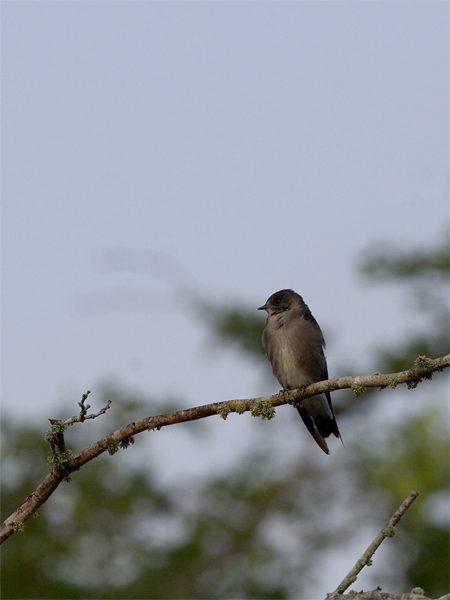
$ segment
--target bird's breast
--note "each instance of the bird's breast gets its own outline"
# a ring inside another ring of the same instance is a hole
[[[311,377],[303,363],[304,353],[302,346],[301,340],[293,339],[293,336],[283,328],[279,328],[271,338],[269,357],[272,365],[274,374],[284,389],[292,389],[312,383]]]

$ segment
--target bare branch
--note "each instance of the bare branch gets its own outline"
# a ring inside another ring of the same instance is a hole
[[[372,557],[377,549],[386,537],[392,537],[396,534],[395,526],[406,511],[418,496],[418,492],[412,491],[390,519],[387,524],[375,538],[347,575],[338,586],[334,592],[326,597],[330,600],[335,599],[337,594],[342,594],[351,584],[355,582],[360,571],[367,565],[372,565]]]
[[[378,589],[377,590],[355,593],[351,592],[348,594],[341,594],[334,596],[335,600],[432,600],[423,596],[423,590],[419,590],[416,588],[409,593],[399,594],[394,594],[382,591]],[[441,597],[437,600],[450,600],[450,594]]]
[[[64,421],[65,426],[70,426],[77,422],[83,422],[88,419],[94,419],[101,415],[105,414],[108,409],[109,409],[111,404],[111,400],[108,401],[105,407],[102,408],[98,413],[87,415],[87,411],[92,407],[84,404],[88,397],[91,392],[89,390],[84,394],[82,395],[82,399],[78,404],[80,407],[80,413]]]
[[[274,417],[274,407],[290,403],[297,403],[306,398],[328,391],[351,388],[356,395],[361,394],[366,387],[395,388],[398,384],[407,383],[409,388],[415,387],[422,380],[431,378],[432,373],[441,371],[450,365],[450,355],[435,359],[420,356],[416,361],[413,369],[397,373],[337,378],[320,382],[301,388],[261,398],[223,401],[162,415],[150,417],[133,422],[119,429],[84,449],[74,456],[70,456],[67,450],[64,456],[39,486],[0,527],[0,544],[13,533],[23,528],[23,524],[48,498],[63,480],[68,478],[69,474],[80,469],[84,465],[106,451],[113,455],[120,448],[125,448],[133,442],[133,436],[144,431],[160,429],[165,426],[196,420],[219,414],[225,419],[231,411],[240,414],[250,410],[252,415],[266,419]],[[85,418],[94,418],[109,409],[109,404],[96,414]]]

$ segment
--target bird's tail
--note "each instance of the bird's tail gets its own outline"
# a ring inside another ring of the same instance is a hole
[[[306,409],[299,405],[296,406],[296,407],[302,419],[308,430],[316,442],[319,446],[326,454],[330,454],[328,446],[324,438],[319,431],[313,420],[309,414]]]

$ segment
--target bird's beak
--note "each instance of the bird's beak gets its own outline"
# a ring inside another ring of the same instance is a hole
[[[267,306],[265,305],[262,306],[257,309],[258,310],[267,310]]]

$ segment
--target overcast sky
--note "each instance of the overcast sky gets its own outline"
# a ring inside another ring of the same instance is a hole
[[[401,248],[435,243],[448,224],[449,52],[449,5],[443,2],[13,2],[2,1],[2,405],[4,413],[35,419],[45,429],[57,405],[70,417],[82,393],[90,388],[94,407],[100,383],[111,379],[148,397],[151,415],[151,398],[168,395],[178,398],[186,407],[233,398],[243,398],[278,391],[277,381],[263,378],[263,370],[232,351],[221,352],[212,345],[207,328],[191,315],[189,304],[174,300],[174,288],[190,286],[210,301],[228,305],[238,301],[256,309],[276,290],[290,286],[301,293],[325,332],[330,376],[344,375],[338,365],[351,364],[374,369],[372,349],[403,337],[417,325],[403,294],[390,286],[369,287],[356,274],[356,262],[369,244],[389,242]],[[227,426],[219,446],[229,450],[242,428]]]
[[[211,351],[207,329],[190,317],[188,307],[173,301],[173,288],[188,283],[214,302],[242,302],[257,308],[276,290],[289,286],[302,294],[328,338],[329,372],[335,377],[338,363],[370,364],[370,350],[404,334],[414,324],[403,295],[392,288],[363,286],[354,269],[360,254],[370,243],[388,241],[402,247],[433,243],[448,225],[448,3],[432,2],[2,2],[2,78],[3,410],[33,414],[111,378],[150,395],[174,394],[190,405],[275,391],[278,384],[261,390],[261,371],[238,355]],[[153,260],[147,274],[110,268],[131,255]]]

